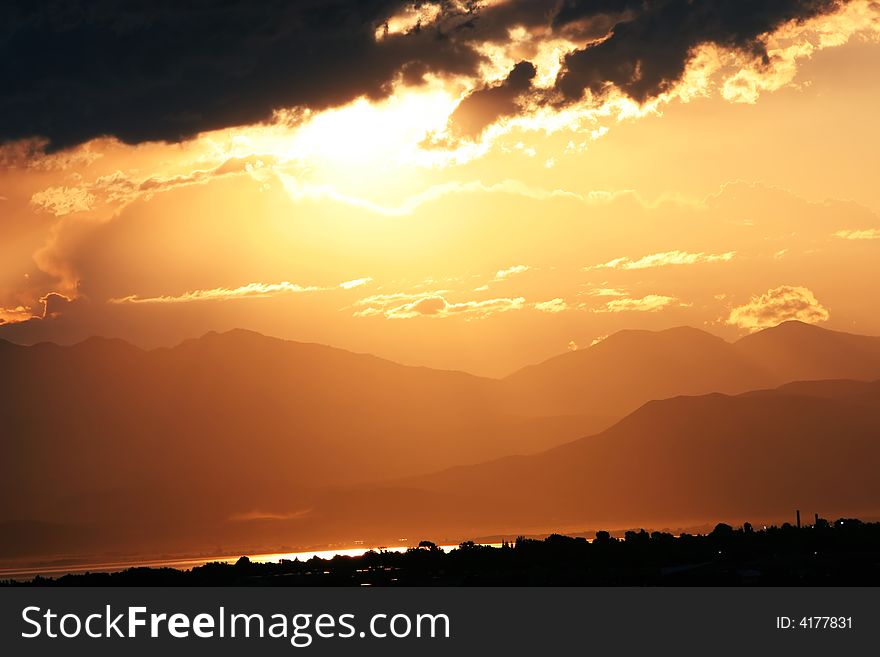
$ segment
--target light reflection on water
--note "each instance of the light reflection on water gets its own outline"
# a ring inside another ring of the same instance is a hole
[[[126,560],[76,564],[48,564],[40,566],[0,568],[0,579],[30,579],[38,575],[46,577],[57,577],[66,574],[93,572],[114,572],[136,567],[190,569],[212,562],[235,563],[241,555],[225,556],[147,560]],[[257,563],[269,563],[297,559],[305,561],[315,557],[328,560],[336,556],[360,556],[371,549],[401,553],[413,546],[405,546],[365,548],[364,547],[297,552],[248,555],[250,560]],[[447,551],[457,548],[459,545],[440,545],[441,550]],[[500,547],[500,543],[487,544],[494,547]]]

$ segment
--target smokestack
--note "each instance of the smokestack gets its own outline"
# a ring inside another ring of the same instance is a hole
[[[796,510],[796,520],[797,528],[801,528],[800,510]]]
[[[818,513],[815,513],[814,516],[814,526],[818,526],[819,518]]]

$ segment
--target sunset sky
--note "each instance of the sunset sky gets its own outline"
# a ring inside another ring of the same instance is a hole
[[[198,13],[162,1],[131,12],[114,11],[111,3],[59,3],[68,9],[51,14],[36,3],[0,10],[0,144],[0,338],[27,344],[47,340],[69,344],[93,335],[119,337],[145,347],[167,346],[209,331],[244,327],[275,336],[373,353],[396,361],[498,376],[570,349],[581,349],[619,329],[692,325],[730,340],[791,318],[855,333],[880,334],[877,283],[880,273],[880,3],[863,0],[525,2],[523,1],[231,3]]]

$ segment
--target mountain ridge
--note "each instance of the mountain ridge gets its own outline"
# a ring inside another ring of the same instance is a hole
[[[872,420],[879,384],[854,381],[788,382],[773,393],[773,408],[767,407],[766,381],[784,377],[763,375],[754,388],[738,393],[756,371],[735,346],[698,329],[680,328],[665,332],[627,332],[595,351],[589,363],[603,366],[552,380],[532,398],[529,388],[512,390],[506,380],[481,378],[466,373],[402,365],[378,357],[311,343],[296,343],[245,331],[205,335],[174,347],[145,351],[119,340],[96,338],[68,348],[45,343],[28,347],[0,345],[1,461],[15,464],[0,484],[0,522],[66,523],[81,526],[141,525],[152,528],[157,541],[204,531],[219,540],[225,533],[282,532],[318,540],[318,534],[344,539],[347,527],[364,527],[364,518],[390,531],[394,520],[415,531],[419,513],[458,533],[492,534],[486,524],[486,500],[497,502],[498,490],[519,500],[520,515],[508,504],[496,523],[581,522],[584,490],[577,488],[589,468],[571,479],[571,467],[584,458],[562,459],[557,479],[535,480],[542,462],[571,444],[592,445],[599,434],[621,442],[611,454],[620,481],[606,481],[604,495],[633,476],[646,482],[655,468],[673,471],[678,467],[657,444],[712,460],[705,442],[686,442],[670,427],[740,441],[730,427],[740,426],[745,435],[770,435],[760,426],[744,425],[742,417],[773,415],[782,435],[823,426],[864,452],[863,462],[874,458],[873,444],[851,443]],[[849,357],[869,371],[876,338],[808,331],[829,343],[822,353],[839,353],[826,369],[832,374]],[[468,467],[494,471],[493,459],[506,456],[508,464],[531,463],[529,470],[496,482],[497,491],[468,482]],[[462,466],[446,489],[432,490],[426,483],[452,466]],[[344,492],[364,482],[399,482],[412,480],[404,490],[373,483],[364,497]],[[849,435],[841,403],[864,422]],[[621,518],[630,517],[635,498],[623,496],[616,510]],[[800,417],[820,411],[837,420],[805,424]],[[292,520],[247,522],[231,518],[264,517],[254,511]],[[566,483],[574,501],[546,496]],[[685,409],[666,417],[642,420],[659,409]],[[716,482],[697,471],[696,479],[711,492]],[[722,423],[705,409],[715,404],[726,419]],[[770,337],[776,340],[804,327],[790,327]],[[519,498],[520,483],[535,499]],[[586,463],[606,457],[597,452]],[[727,456],[742,465],[736,452]],[[588,477],[602,482],[601,472]],[[819,358],[819,370],[830,362]],[[623,353],[614,343],[625,341]]]
[[[502,379],[512,397],[536,402],[541,413],[554,413],[563,408],[581,413],[593,403],[618,416],[632,412],[646,399],[662,399],[681,394],[697,394],[716,391],[734,394],[750,390],[774,387],[790,381],[835,378],[867,379],[880,377],[880,337],[842,333],[794,321],[768,328],[730,343],[704,330],[689,327],[676,327],[659,331],[628,330],[615,333],[590,348],[560,355],[521,369]],[[811,350],[824,355],[821,359],[812,358],[808,367],[797,355]]]
[[[598,526],[659,526],[663,524],[782,517],[799,510],[832,513],[880,513],[880,483],[874,475],[880,466],[880,382],[834,382],[800,382],[794,387],[812,389],[809,395],[795,394],[784,387],[735,395],[715,393],[650,401],[607,430],[529,455],[512,456],[387,483],[389,487],[420,491],[427,497],[438,496],[461,509],[458,525],[476,530],[515,532],[549,532]],[[404,513],[396,521],[408,530],[419,521]],[[453,526],[440,510],[436,510],[439,525]],[[419,511],[429,526],[433,508]]]

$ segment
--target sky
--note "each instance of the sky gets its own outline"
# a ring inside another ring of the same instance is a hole
[[[105,2],[5,3],[0,28],[1,81],[5,91],[0,101],[0,338],[22,343],[74,343],[93,335],[116,337],[150,348],[237,326],[292,340],[327,344],[407,363],[498,376],[568,350],[583,349],[620,329],[694,326],[731,340],[791,318],[853,333],[880,334],[876,281],[880,279],[880,127],[880,3],[861,0],[630,1],[334,2],[121,3]]]

